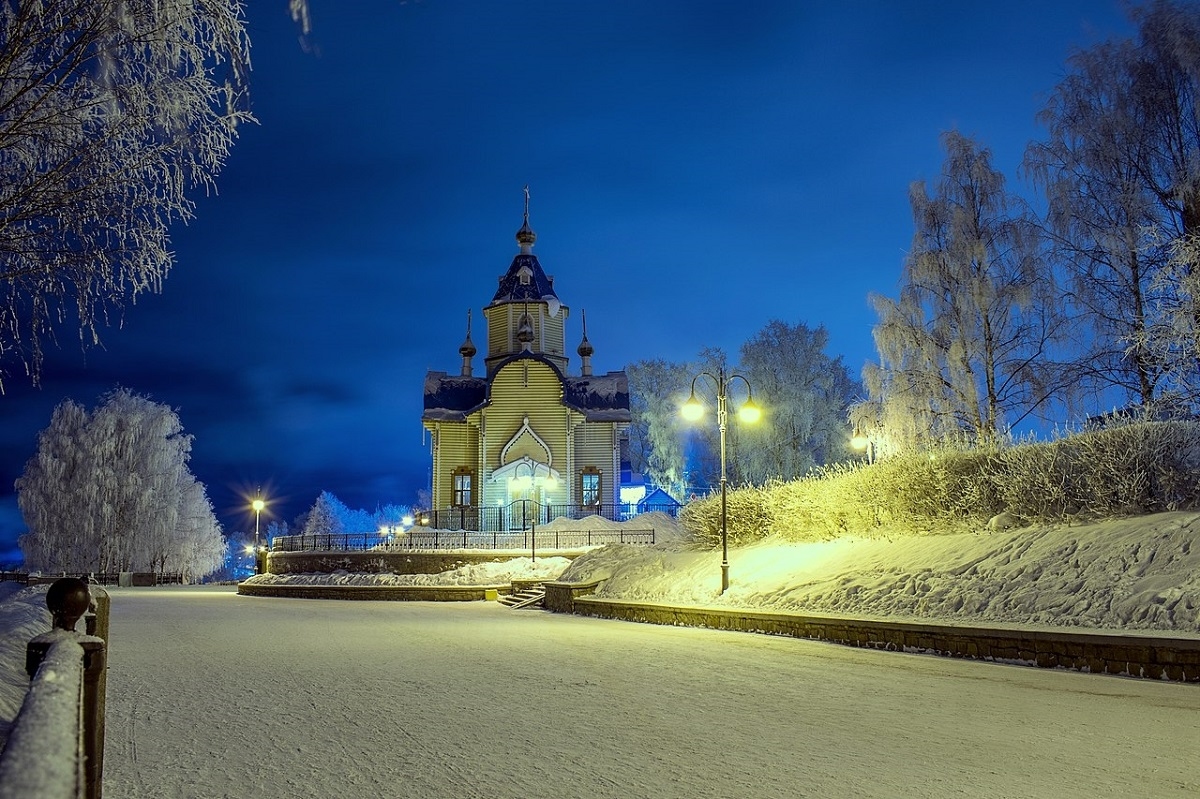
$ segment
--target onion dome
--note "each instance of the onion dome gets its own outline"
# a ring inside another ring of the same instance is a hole
[[[471,359],[477,354],[477,349],[473,343],[471,336],[471,312],[468,308],[467,319],[467,326],[466,337],[459,349],[459,354],[464,358]]]
[[[586,310],[581,310],[582,328],[582,339],[577,352],[581,358],[590,358],[594,353],[594,349],[587,337],[586,324]]]
[[[520,253],[528,254],[536,241],[536,234],[529,225],[529,201],[530,197],[528,184],[524,188],[525,199],[523,224],[516,234],[516,239],[520,247]]]

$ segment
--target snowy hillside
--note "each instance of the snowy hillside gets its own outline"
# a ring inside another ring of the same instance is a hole
[[[926,536],[846,538],[820,543],[796,544],[769,540],[730,552],[731,588],[720,597],[719,552],[698,552],[676,547],[609,546],[581,557],[568,568],[561,579],[582,582],[604,578],[597,596],[670,603],[899,619],[917,619],[1013,625],[1148,630],[1200,635],[1200,513],[1176,512],[1089,524]]]

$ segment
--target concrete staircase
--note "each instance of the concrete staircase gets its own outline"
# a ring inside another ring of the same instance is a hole
[[[498,597],[498,602],[514,610],[533,608],[541,609],[544,605],[545,590],[541,583],[534,584],[514,585],[514,591],[510,594]]]

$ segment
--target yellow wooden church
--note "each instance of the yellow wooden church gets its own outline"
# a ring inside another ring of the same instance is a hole
[[[519,249],[483,314],[488,325],[482,375],[475,375],[474,360],[478,351],[472,340],[469,312],[466,338],[459,349],[462,361],[459,375],[430,370],[425,379],[423,423],[431,438],[431,526],[470,530],[492,530],[519,527],[534,513],[540,523],[559,516],[577,517],[594,513],[615,519],[619,513],[620,474],[630,416],[628,381],[623,370],[594,376],[591,364],[593,349],[582,326],[578,372],[573,375],[565,344],[568,311],[532,250],[537,236],[529,225],[528,193],[523,223],[516,236]]]

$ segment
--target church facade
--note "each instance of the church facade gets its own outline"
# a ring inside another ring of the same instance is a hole
[[[532,249],[537,237],[529,225],[528,196],[523,223],[516,235],[519,248],[489,304],[483,310],[487,328],[482,374],[475,375],[476,348],[468,315],[467,337],[460,347],[461,367],[458,375],[430,370],[425,378],[423,421],[431,446],[431,525],[455,529],[498,530],[521,527],[534,514],[538,523],[560,516],[577,517],[594,513],[613,518],[618,514],[621,467],[630,419],[628,381],[624,371],[593,375],[591,361],[594,350],[586,335],[586,318],[578,347],[579,369],[574,375],[565,345],[569,308],[557,297],[552,276],[547,276]]]

